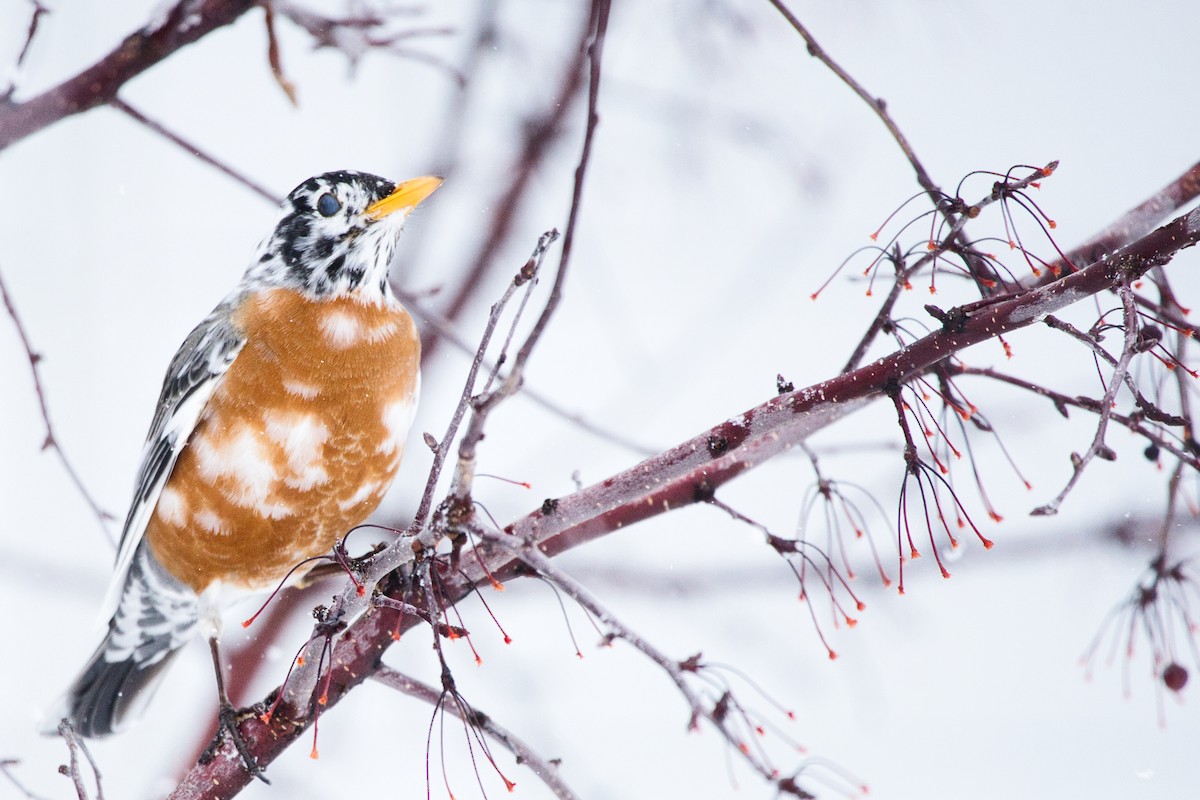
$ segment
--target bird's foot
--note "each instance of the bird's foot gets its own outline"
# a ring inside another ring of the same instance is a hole
[[[258,715],[251,710],[240,711],[229,704],[222,704],[219,710],[217,731],[213,739],[200,756],[199,763],[206,764],[212,762],[226,737],[232,742],[240,757],[247,772],[269,786],[270,782],[265,776],[265,771],[257,762],[240,730],[240,723]]]

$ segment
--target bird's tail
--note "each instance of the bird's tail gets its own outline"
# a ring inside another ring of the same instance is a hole
[[[62,720],[67,720],[76,733],[88,737],[100,737],[119,731],[138,717],[152,696],[174,655],[190,636],[198,621],[198,603],[196,595],[163,571],[143,544],[131,562],[116,611],[109,623],[105,637],[77,678],[43,721],[42,732],[48,735],[56,733]]]
[[[165,674],[165,670],[177,650],[168,651],[155,662],[141,664],[133,656],[119,661],[109,661],[106,655],[108,640],[107,636],[50,715],[43,720],[42,733],[50,735],[56,733],[60,722],[65,718],[77,734],[87,737],[102,737],[121,730],[130,722],[138,718]]]

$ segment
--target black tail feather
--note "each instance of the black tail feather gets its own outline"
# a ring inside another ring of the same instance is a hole
[[[105,736],[118,731],[138,716],[152,695],[177,650],[171,652],[149,665],[139,665],[132,656],[126,660],[117,662],[106,661],[104,655],[106,642],[99,647],[60,703],[54,716],[46,719],[44,733],[54,733],[61,719],[67,719],[76,733],[89,738]]]

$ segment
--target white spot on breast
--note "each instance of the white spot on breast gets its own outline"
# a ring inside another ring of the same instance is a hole
[[[406,398],[392,402],[383,408],[383,422],[391,436],[377,447],[377,452],[385,454],[391,454],[402,448],[416,414],[416,405],[413,399]]]
[[[228,527],[224,519],[210,508],[203,508],[194,515],[194,522],[204,531],[214,534],[223,535],[229,532]]]
[[[372,344],[378,344],[385,341],[393,336],[397,331],[399,327],[395,320],[388,320],[380,324],[371,327],[367,333],[367,339]]]
[[[330,434],[329,429],[322,420],[313,414],[305,412],[288,412],[269,408],[263,415],[267,436],[273,442],[282,445],[290,467],[298,470],[310,466],[321,459],[324,445]]]
[[[289,487],[302,491],[307,491],[317,486],[328,482],[330,478],[328,473],[321,465],[313,465],[297,471],[292,475],[284,479],[284,483]]]
[[[222,478],[230,479],[235,488],[223,487],[223,494],[232,502],[243,507],[255,507],[266,504],[278,477],[273,463],[266,449],[254,431],[245,425],[239,430],[219,440],[215,445],[210,436],[201,436],[194,445],[201,477],[215,486]]]
[[[173,488],[165,487],[161,493],[155,511],[156,516],[164,523],[175,526],[183,526],[187,520],[187,502],[184,496]]]
[[[274,500],[266,500],[254,503],[253,510],[261,517],[269,519],[280,519],[294,515],[294,510],[290,505],[280,501]]]
[[[354,495],[347,499],[338,502],[339,507],[342,511],[346,511],[381,493],[385,487],[382,483],[368,481],[361,485]]]
[[[293,380],[284,380],[283,387],[287,393],[301,398],[307,400],[311,400],[320,394],[320,387],[315,385]]]
[[[356,344],[364,335],[363,326],[357,316],[341,311],[327,311],[320,323],[320,328],[326,339],[333,348],[344,349]]]
[[[290,472],[283,480],[290,487],[304,491],[329,481],[329,476],[323,464],[324,446],[330,435],[327,425],[315,415],[303,412],[287,412],[276,410],[267,410],[263,415],[267,434],[271,441],[283,446]]]

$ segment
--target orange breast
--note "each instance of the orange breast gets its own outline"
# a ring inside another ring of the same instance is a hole
[[[246,344],[220,382],[165,485],[144,536],[155,557],[176,578],[200,593],[215,581],[251,589],[273,587],[299,560],[328,552],[337,538],[365,519],[376,508],[399,468],[405,438],[414,413],[419,382],[420,343],[412,319],[402,309],[364,304],[344,298],[314,302],[286,289],[260,292],[240,306],[232,321],[246,335]]]

